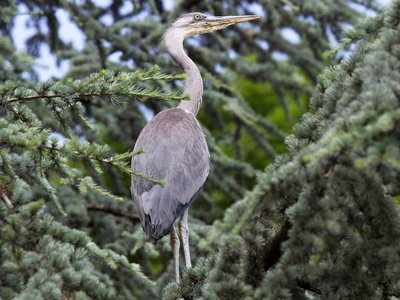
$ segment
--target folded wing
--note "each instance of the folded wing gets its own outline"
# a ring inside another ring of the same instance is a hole
[[[181,216],[195,198],[199,190],[203,186],[210,169],[210,159],[206,141],[199,123],[193,115],[180,108],[176,108],[161,112],[147,124],[140,134],[135,145],[135,151],[142,147],[145,149],[145,153],[137,155],[132,158],[132,169],[156,179],[166,180],[166,186],[162,187],[140,177],[132,176],[131,192],[138,209],[139,216],[143,229],[150,240],[155,243],[171,231],[175,220]]]

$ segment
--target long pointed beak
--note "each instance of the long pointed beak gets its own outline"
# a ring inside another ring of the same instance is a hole
[[[216,24],[232,25],[238,23],[246,22],[258,19],[260,18],[260,16],[254,15],[244,15],[242,16],[210,16],[205,19],[205,22],[208,22]]]

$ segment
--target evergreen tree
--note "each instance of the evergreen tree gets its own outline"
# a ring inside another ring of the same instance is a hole
[[[200,260],[195,267],[187,272],[181,286],[171,283],[164,291],[164,299],[175,299],[181,295],[187,299],[398,299],[400,295],[400,273],[398,256],[400,249],[400,209],[396,200],[399,194],[399,145],[400,114],[399,110],[400,46],[400,1],[395,1],[383,14],[363,22],[344,33],[343,46],[357,40],[357,47],[348,59],[344,60],[338,65],[327,69],[318,77],[316,88],[310,103],[311,111],[303,115],[300,123],[294,127],[294,133],[285,140],[290,153],[278,158],[259,175],[257,185],[244,199],[236,203],[226,212],[223,222],[213,227],[207,243],[217,243],[220,250],[206,259]]]
[[[364,20],[362,9],[380,11],[373,1],[221,1],[184,1],[175,3],[173,11],[166,10],[164,1],[111,1],[106,7],[89,0],[78,2],[67,1],[21,0],[1,2],[1,75],[5,83],[1,85],[0,168],[1,181],[0,298],[21,299],[148,299],[159,298],[162,290],[165,299],[220,298],[224,299],[265,298],[387,298],[399,295],[398,271],[395,259],[398,252],[397,205],[392,198],[398,195],[398,154],[396,138],[398,51],[398,1],[377,17],[366,20],[342,35],[340,26]],[[160,65],[164,74],[181,73],[166,53],[160,39],[166,26],[185,11],[205,11],[218,15],[263,14],[259,22],[188,40],[187,49],[200,68],[205,82],[204,106],[199,118],[207,135],[213,167],[205,188],[192,206],[190,218],[192,253],[196,267],[186,271],[180,286],[170,282],[173,272],[169,240],[164,238],[156,248],[148,243],[141,229],[129,193],[130,175],[129,160],[135,140],[146,121],[145,115],[177,104],[182,75],[161,75],[154,64]],[[66,77],[38,84],[32,58],[39,56],[41,45],[47,45],[59,61],[68,60],[71,67]],[[29,54],[16,52],[11,32],[21,6],[29,11],[29,22],[36,32],[26,41]],[[57,14],[65,11],[86,36],[85,47],[81,51],[64,42]],[[349,59],[317,76],[327,63],[342,59],[340,51],[328,62],[322,55],[330,49],[329,39],[341,39],[343,47],[349,48],[358,41],[357,49]],[[304,115],[291,136],[285,137],[307,108],[310,95],[312,112]],[[288,40],[287,32],[296,34],[297,40]],[[119,63],[109,60],[119,54]],[[277,156],[286,151],[284,139],[290,154]],[[62,141],[52,138],[55,131]]]

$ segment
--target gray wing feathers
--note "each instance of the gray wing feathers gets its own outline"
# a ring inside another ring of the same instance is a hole
[[[149,239],[154,242],[170,232],[174,222],[185,210],[204,183],[209,172],[210,166],[209,153],[204,135],[198,122],[193,115],[178,108],[162,111],[143,129],[135,145],[135,149],[144,148],[146,152],[132,157],[132,168],[137,171],[156,179],[164,179],[167,183],[165,187],[154,184],[147,180],[132,175],[131,189],[133,198],[136,203],[142,225]]]

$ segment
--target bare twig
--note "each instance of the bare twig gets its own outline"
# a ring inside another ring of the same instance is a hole
[[[7,205],[11,208],[13,208],[13,205],[11,201],[7,195],[3,192],[2,191],[1,196]]]
[[[91,211],[98,211],[106,213],[110,213],[116,216],[123,217],[135,220],[139,219],[137,213],[133,212],[128,212],[114,208],[107,206],[97,204],[87,203],[86,206],[87,209]]]
[[[62,98],[66,97],[70,98],[89,97],[94,96],[98,97],[107,96],[111,96],[117,94],[117,92],[106,92],[104,93],[79,93],[71,95],[69,94],[48,94],[38,95],[19,97],[11,98],[4,101],[4,102],[9,103],[20,101],[27,101],[31,100],[40,99]]]
[[[96,156],[90,155],[76,151],[75,152],[74,150],[73,155],[83,158],[86,158],[91,160],[95,160],[101,163],[108,164],[112,164],[112,162],[110,159],[106,159],[100,158]],[[52,151],[63,152],[62,148],[56,147],[45,145],[41,145],[42,148],[45,148]]]

